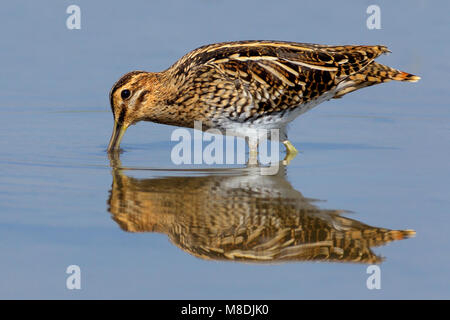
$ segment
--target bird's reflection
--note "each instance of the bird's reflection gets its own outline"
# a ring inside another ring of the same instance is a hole
[[[372,247],[383,245],[395,240],[407,238],[416,234],[411,230],[390,230],[385,228],[373,227],[352,219],[342,216],[343,211],[322,209],[315,205],[313,200],[306,198],[285,179],[285,168],[281,166],[278,175],[261,175],[261,168],[234,169],[227,172],[213,172],[190,177],[182,176],[150,178],[142,179],[129,176],[130,172],[122,167],[118,158],[111,161],[113,181],[108,202],[108,209],[114,219],[122,229],[128,232],[157,232],[167,234],[173,244],[192,255],[203,259],[224,260],[258,263],[276,263],[292,261],[318,261],[378,263],[384,259],[372,252]]]

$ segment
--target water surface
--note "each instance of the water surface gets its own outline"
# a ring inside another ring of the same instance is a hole
[[[292,1],[275,2],[263,1],[133,1],[133,5],[115,1],[104,3],[79,1],[82,12],[82,30],[68,30],[65,26],[67,1],[25,1],[3,5],[0,15],[0,35],[2,39],[0,90],[0,250],[0,298],[288,298],[450,298],[450,245],[448,233],[450,206],[449,194],[450,122],[448,79],[448,2],[406,1],[378,1],[382,11],[382,30],[368,30],[365,25],[367,2],[353,1],[335,6],[334,2]],[[170,161],[172,127],[147,123],[139,124],[129,129],[123,140],[120,165],[112,164],[105,151],[113,125],[108,100],[109,89],[121,74],[134,69],[163,70],[189,50],[206,43],[247,39],[271,39],[334,44],[387,44],[393,53],[379,61],[423,77],[419,83],[389,83],[352,93],[342,99],[325,103],[292,122],[288,136],[301,153],[278,176],[263,177],[253,170],[240,168],[213,170],[203,165],[199,171],[178,170]],[[66,290],[66,266],[78,264],[82,271],[82,290]],[[367,267],[370,263],[381,263],[382,290],[367,290]],[[153,170],[123,170],[119,168],[145,168]]]

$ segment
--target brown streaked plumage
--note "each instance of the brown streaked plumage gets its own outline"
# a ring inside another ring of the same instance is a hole
[[[323,101],[340,97],[357,89],[392,80],[415,82],[419,77],[373,62],[379,55],[390,51],[384,46],[332,46],[276,41],[238,41],[204,46],[188,53],[168,69],[161,72],[134,71],[126,74],[114,85],[110,93],[111,106],[114,116],[115,124],[108,151],[118,150],[121,139],[127,127],[139,121],[150,121],[165,124],[192,128],[195,121],[202,121],[203,129],[216,128],[234,135],[246,137],[258,136],[258,129],[280,129],[280,138],[291,152],[296,150],[287,140],[286,125],[295,118]],[[251,151],[257,146],[253,145]]]
[[[275,263],[301,261],[323,261],[336,262],[379,263],[384,259],[372,252],[372,247],[381,246],[393,241],[409,238],[416,233],[411,230],[393,230],[370,226],[356,220],[342,216],[343,211],[322,209],[314,204],[314,200],[306,198],[286,180],[284,167],[274,176],[261,175],[257,166],[251,170],[238,169],[223,173],[186,177],[135,178],[127,175],[119,163],[113,163],[113,181],[108,202],[108,209],[114,219],[122,229],[128,232],[159,232],[167,235],[173,244],[190,254],[203,259],[259,263]]]

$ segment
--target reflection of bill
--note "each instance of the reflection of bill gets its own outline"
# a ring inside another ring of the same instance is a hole
[[[321,209],[314,205],[314,201],[305,197],[291,186],[284,176],[285,168],[280,164],[280,174],[269,176],[260,174],[259,167],[212,172],[205,176],[183,177],[166,177],[139,179],[126,175],[127,171],[120,169],[120,164],[115,163],[112,171],[113,181],[108,203],[111,216],[123,230],[130,232],[158,232],[167,234],[172,242],[183,250],[202,259],[225,260],[260,263],[313,260],[370,263],[379,263],[383,259],[372,252],[371,247],[383,245],[392,241],[407,238],[416,234],[411,230],[393,230],[368,226],[358,221],[341,216],[342,211]]]

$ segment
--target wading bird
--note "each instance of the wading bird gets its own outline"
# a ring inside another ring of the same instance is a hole
[[[117,151],[124,133],[129,126],[140,121],[147,121],[190,128],[194,128],[194,121],[201,121],[203,130],[214,128],[232,135],[246,138],[249,143],[250,157],[256,157],[258,143],[262,134],[266,134],[267,130],[278,129],[278,138],[286,147],[286,158],[291,159],[298,152],[287,138],[286,128],[288,123],[320,103],[333,98],[340,98],[346,94],[361,88],[393,80],[413,82],[419,81],[420,77],[385,66],[374,61],[379,55],[390,51],[383,45],[370,46],[356,45],[334,46],[276,41],[240,41],[206,45],[190,52],[165,71],[155,72],[133,71],[122,76],[114,85],[110,93],[110,101],[115,123],[107,152]]]

